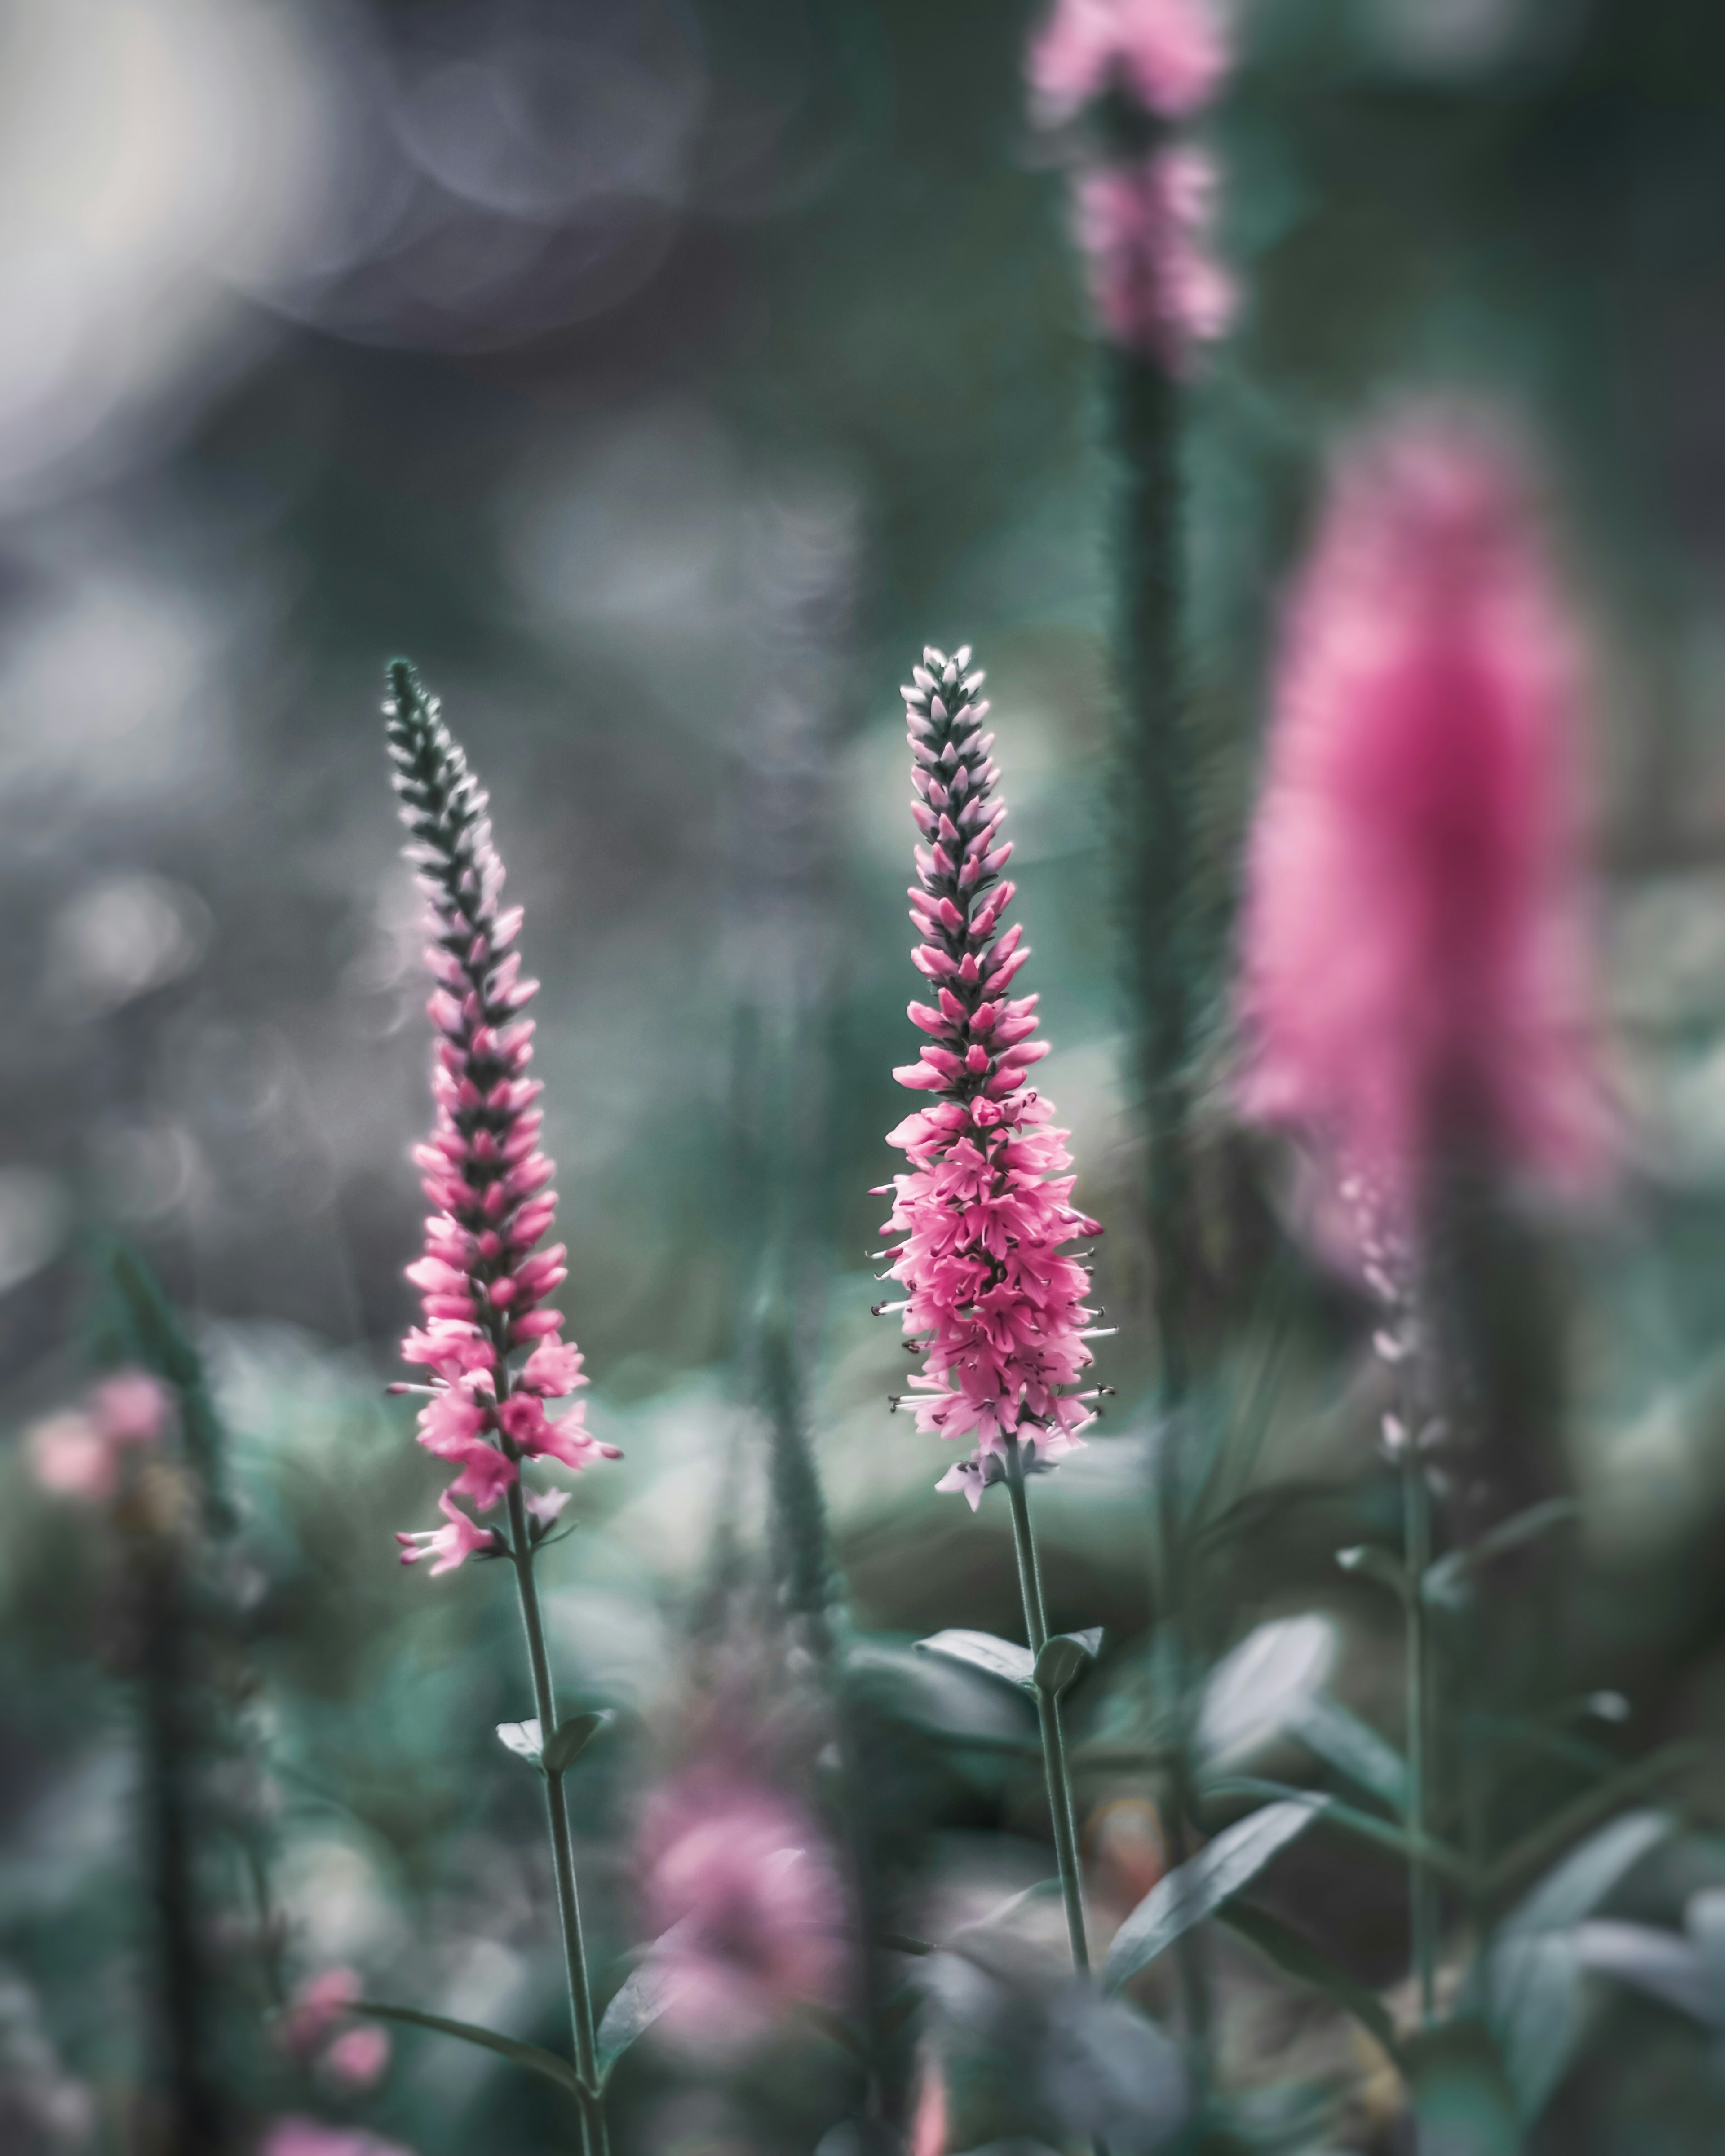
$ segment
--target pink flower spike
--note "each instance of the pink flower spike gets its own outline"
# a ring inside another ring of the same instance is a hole
[[[1415,406],[1338,458],[1312,552],[1296,580],[1284,617],[1265,781],[1250,840],[1239,1002],[1247,1051],[1241,1102],[1250,1115],[1306,1136],[1322,1169],[1319,1235],[1342,1255],[1358,1245],[1337,1194],[1358,1177],[1391,1231],[1418,1239],[1434,1171],[1458,1152],[1576,1194],[1599,1187],[1612,1151],[1599,1050],[1579,770],[1585,746],[1584,668],[1579,629],[1552,566],[1519,454],[1500,431],[1448,407]]]
[[[1101,328],[1112,342],[1154,358],[1175,376],[1189,373],[1199,349],[1224,336],[1233,322],[1238,298],[1234,281],[1215,255],[1212,234],[1216,178],[1214,163],[1201,148],[1176,146],[1133,164],[1101,166],[1080,174],[1073,196],[1076,236],[1088,267],[1092,305]]]
[[[564,1280],[563,1249],[535,1251],[557,1209],[552,1163],[539,1147],[541,1082],[521,1075],[532,1051],[533,1022],[516,1015],[537,988],[521,977],[521,908],[500,909],[504,876],[481,793],[459,749],[406,663],[391,666],[388,742],[413,861],[430,911],[434,1122],[429,1142],[413,1150],[434,1214],[427,1223],[424,1253],[407,1271],[424,1295],[426,1325],[405,1337],[403,1358],[428,1367],[446,1388],[420,1414],[420,1442],[459,1468],[451,1489],[487,1510],[515,1483],[516,1466],[485,1434],[500,1427],[517,1450],[536,1450],[544,1425],[542,1394],[580,1384],[580,1353],[561,1344],[562,1313],[534,1306]],[[437,1553],[440,1572],[497,1538],[444,1502],[449,1527],[431,1535],[402,1536],[405,1563]],[[511,1352],[531,1346],[522,1371],[511,1369]]]
[[[1001,1005],[1000,986],[1019,956],[1018,929],[993,934],[1011,888],[987,870],[968,919],[952,899],[956,878],[935,851],[922,855],[922,886],[949,971],[936,1014],[947,1047],[924,1046],[919,1061],[894,1071],[901,1085],[935,1098],[888,1134],[911,1163],[892,1183],[895,1203],[884,1233],[901,1237],[890,1274],[907,1292],[891,1306],[925,1358],[911,1386],[919,1430],[976,1445],[976,1455],[948,1472],[937,1487],[963,1492],[975,1508],[1011,1436],[1021,1445],[1025,1463],[1044,1467],[1071,1450],[1093,1413],[1076,1389],[1090,1361],[1086,1270],[1060,1249],[1093,1224],[1073,1207],[1065,1132],[1050,1127],[1050,1107],[1024,1081],[1026,1070],[1049,1051],[1034,1038],[1034,997]],[[918,680],[906,700],[910,733],[984,820],[1000,815],[977,693],[981,680],[932,649],[924,655],[938,696]]]
[[[399,2144],[387,2143],[367,2133],[351,2128],[331,2128],[315,2120],[296,2116],[280,2116],[271,2122],[257,2148],[257,2156],[413,2156],[413,2153]]]
[[[1057,0],[1033,42],[1025,63],[1034,117],[1042,126],[1060,126],[1113,85],[1121,88],[1146,110],[1165,120],[1186,119],[1214,99],[1232,60],[1216,0]]]
[[[33,1426],[27,1438],[30,1464],[36,1480],[44,1491],[92,1503],[105,1502],[117,1488],[119,1464],[113,1448],[101,1430],[85,1414],[62,1414]]]

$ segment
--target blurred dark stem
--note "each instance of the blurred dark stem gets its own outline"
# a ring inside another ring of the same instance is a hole
[[[227,2146],[223,2101],[207,2070],[212,2051],[194,1849],[193,1781],[201,1746],[191,1698],[189,1619],[181,1553],[172,1533],[144,1528],[136,1535],[136,1573],[141,1637],[141,1695],[146,1862],[154,1905],[158,1984],[158,2025],[163,2046],[164,2111],[155,2123],[162,2156],[208,2156]]]
[[[1199,1009],[1193,886],[1197,762],[1190,737],[1182,618],[1184,520],[1180,386],[1157,363],[1117,349],[1111,353],[1111,389],[1120,492],[1117,513],[1119,727],[1115,793],[1119,888],[1129,1030],[1146,1146],[1145,1199],[1158,1360],[1162,1440],[1156,1483],[1157,1600],[1163,1674],[1173,1691],[1165,1720],[1171,1737],[1167,1830],[1172,1862],[1183,1864],[1191,1847],[1193,1800],[1186,1699],[1193,1665],[1178,1516],[1199,1251],[1188,1136]],[[1211,2015],[1201,1935],[1189,1928],[1180,1941],[1177,1963],[1195,2073],[1206,2083]]]
[[[608,2156],[608,2135],[598,2083],[594,2020],[566,1804],[561,1774],[546,1773],[543,1778],[562,1938],[577,2070],[588,2092],[582,2104],[582,2144],[588,2156]],[[557,1727],[557,1709],[534,1573],[535,1555],[519,1476],[510,1486],[507,1501],[512,1553],[542,1744],[548,1743]]]
[[[1431,1560],[1431,1529],[1429,1493],[1413,1418],[1407,1417],[1402,1473],[1405,1566],[1406,1702],[1409,1835],[1415,1846],[1409,1858],[1409,1899],[1413,1961],[1418,1983],[1421,2024],[1429,2028],[1435,2020],[1437,1939],[1440,1921],[1435,1882],[1420,1851],[1428,1833],[1430,1785],[1429,1741],[1430,1721],[1425,1576]]]
[[[1081,1892],[1074,1803],[1057,1696],[1039,1684],[1036,1695],[1048,1798],[1074,1967],[1086,1972],[1090,1965]],[[1007,1484],[1013,1521],[1015,1551],[1029,1643],[1032,1656],[1040,1656],[1049,1639],[1045,1607],[1018,1438],[1009,1434],[1006,1440]]]

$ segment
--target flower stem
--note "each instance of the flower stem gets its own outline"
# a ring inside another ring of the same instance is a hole
[[[609,2156],[608,2136],[598,2084],[594,2015],[585,1953],[572,1845],[561,1774],[544,1775],[548,1822],[563,1943],[577,2071],[589,2092],[582,2102],[583,2145],[587,2156]],[[523,1495],[518,1477],[506,1494],[513,1558],[542,1743],[549,1741],[557,1727],[557,1709],[534,1573],[534,1555]]]
[[[1428,1741],[1428,1661],[1425,1576],[1430,1560],[1430,1496],[1415,1445],[1410,1440],[1403,1456],[1403,1495],[1407,1594],[1406,1635],[1406,1699],[1409,1798],[1408,1825],[1418,1851],[1428,1830],[1430,1766]],[[1409,1857],[1409,1892],[1412,1957],[1418,1981],[1422,2025],[1430,2027],[1435,2020],[1436,1942],[1439,1918],[1434,1881],[1425,1860],[1416,1852]]]
[[[1057,1697],[1039,1686],[1036,1693],[1047,1792],[1072,1955],[1076,1969],[1087,1971],[1090,1963],[1081,1887],[1074,1804]],[[1007,1481],[1027,1633],[1032,1656],[1040,1656],[1048,1637],[1046,1614],[1022,1463],[1015,1435],[1006,1440]]]

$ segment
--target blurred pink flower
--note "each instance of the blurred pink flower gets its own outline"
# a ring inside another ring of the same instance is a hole
[[[352,1969],[339,1965],[305,1979],[295,1989],[276,2028],[282,2046],[303,2064],[315,2064],[337,2085],[350,2089],[369,2087],[379,2079],[388,2066],[392,2047],[388,2032],[373,2024],[341,2028],[361,1994],[360,1979]]]
[[[909,2156],[947,2156],[948,2143],[948,2123],[946,2081],[939,2056],[932,2047],[925,2045],[921,2060],[916,2106],[911,2129]]]
[[[1214,162],[1199,147],[1168,147],[1136,163],[1102,165],[1079,175],[1074,193],[1076,235],[1088,266],[1092,305],[1105,332],[1116,344],[1157,358],[1173,374],[1186,373],[1199,347],[1224,335],[1234,319],[1238,294],[1233,280],[1212,252],[1210,239],[1216,182]]]
[[[43,1421],[30,1430],[27,1440],[33,1473],[41,1487],[53,1493],[98,1504],[111,1496],[118,1483],[118,1460],[105,1435],[87,1415],[68,1412]]]
[[[844,1897],[836,1871],[813,1822],[796,1803],[740,1768],[706,1763],[685,1771],[656,1790],[644,1809],[639,1845],[644,1898],[667,1984],[665,2032],[691,2050],[721,2056],[747,2049],[771,2030],[791,2002],[803,2000],[834,2007],[842,1997],[846,1967]]]
[[[521,1459],[551,1456],[575,1469],[619,1453],[587,1435],[580,1403],[554,1421],[544,1414],[543,1398],[567,1396],[586,1384],[578,1352],[561,1342],[562,1313],[540,1306],[566,1277],[564,1246],[537,1250],[557,1207],[552,1163],[538,1147],[541,1083],[526,1076],[535,1025],[520,1016],[538,985],[520,978],[521,955],[512,950],[523,911],[500,906],[505,872],[491,838],[486,800],[438,711],[403,664],[393,668],[388,739],[413,860],[430,911],[426,962],[436,984],[426,1008],[439,1040],[431,1077],[437,1114],[430,1139],[413,1152],[431,1206],[424,1254],[407,1272],[423,1296],[425,1322],[403,1342],[403,1359],[428,1367],[434,1395],[419,1414],[420,1443],[460,1470],[440,1504],[450,1526],[434,1532],[398,1535],[408,1564],[435,1552],[439,1573],[499,1541],[449,1502],[458,1495],[486,1512],[504,1498],[517,1480]],[[508,1359],[518,1349],[530,1350],[519,1372]]]
[[[1041,126],[1061,126],[1115,83],[1146,110],[1168,121],[1188,117],[1212,100],[1231,62],[1228,38],[1214,0],[1056,0],[1029,49],[1025,65],[1036,119]]]
[[[331,2127],[308,2118],[284,2115],[270,2123],[258,2147],[257,2156],[413,2156],[411,2151],[356,2128]]]
[[[1065,1132],[1050,1127],[1053,1106],[1025,1085],[1029,1069],[1050,1051],[1035,1036],[1035,995],[1014,999],[1005,992],[1027,957],[1019,926],[997,933],[1015,887],[1000,876],[1013,849],[998,835],[1006,811],[992,796],[999,774],[989,755],[994,737],[979,731],[988,710],[967,646],[950,660],[931,647],[906,690],[916,823],[928,844],[916,846],[911,916],[924,940],[911,953],[937,1000],[909,1005],[911,1020],[931,1037],[916,1063],[895,1070],[900,1084],[938,1097],[887,1134],[912,1164],[889,1186],[896,1201],[884,1233],[902,1235],[890,1275],[909,1290],[905,1301],[880,1307],[901,1312],[905,1335],[927,1342],[923,1373],[911,1379],[918,1428],[957,1440],[974,1435],[978,1451],[938,1486],[966,1491],[973,1507],[1014,1435],[1039,1465],[1071,1451],[1094,1412],[1072,1388],[1092,1358],[1086,1341],[1088,1273],[1060,1246],[1101,1229],[1072,1206]]]
[[[1350,448],[1337,465],[1313,550],[1296,583],[1284,621],[1266,777],[1250,848],[1240,1002],[1248,1051],[1243,1105],[1255,1117],[1302,1132],[1326,1170],[1332,1239],[1353,1240],[1333,1194],[1355,1177],[1391,1231],[1418,1235],[1426,1180],[1439,1154],[1455,1145],[1572,1190],[1599,1181],[1610,1147],[1594,1020],[1582,819],[1584,667],[1578,627],[1559,589],[1514,448],[1481,421],[1421,406]]]
[[[372,2024],[348,2029],[335,2037],[322,2055],[320,2066],[330,2080],[343,2089],[357,2092],[374,2087],[388,2068],[392,2048],[390,2037],[384,2030]]]
[[[43,1489],[91,1503],[106,1502],[118,1490],[126,1449],[157,1443],[167,1430],[174,1410],[173,1394],[159,1378],[141,1368],[126,1367],[94,1387],[82,1412],[61,1414],[34,1427],[28,1440],[33,1471]]]

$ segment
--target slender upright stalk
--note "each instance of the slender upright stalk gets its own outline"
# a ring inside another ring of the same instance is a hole
[[[1046,1787],[1074,1967],[1083,1972],[1091,1966],[1082,1903],[1075,1810],[1058,1699],[1052,1692],[1038,1686],[1036,1694]],[[1022,1465],[1016,1437],[1007,1437],[1007,1478],[1020,1586],[1029,1646],[1033,1656],[1040,1656],[1048,1637],[1046,1614]]]
[[[1430,1526],[1429,1494],[1416,1445],[1408,1443],[1402,1464],[1406,1583],[1406,1678],[1409,1784],[1409,1826],[1416,1846],[1409,1856],[1409,1891],[1412,1957],[1418,1981],[1422,2025],[1430,2026],[1435,2019],[1436,1944],[1439,1919],[1435,1882],[1420,1851],[1428,1830],[1429,1798],[1427,1635],[1425,1576],[1430,1561]]]
[[[588,2156],[609,2156],[608,2136],[598,2084],[594,2015],[586,1959],[571,1839],[561,1774],[547,1773],[544,1778],[577,2068],[589,2093],[583,2101],[583,2144]],[[557,1727],[557,1710],[533,1568],[534,1559],[524,1498],[518,1479],[507,1493],[512,1553],[542,1742],[548,1742]]]

